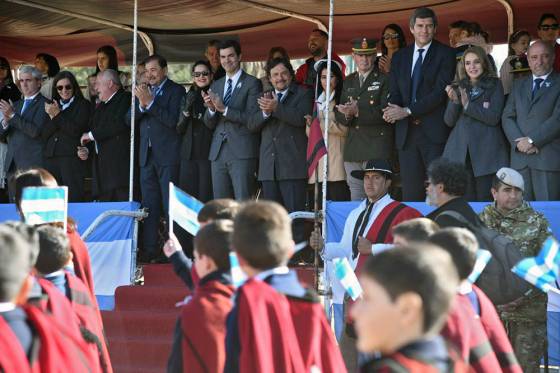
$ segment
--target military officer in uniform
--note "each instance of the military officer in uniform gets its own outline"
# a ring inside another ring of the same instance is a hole
[[[481,220],[489,227],[510,238],[525,256],[537,256],[544,242],[550,234],[549,224],[544,215],[534,210],[523,198],[525,186],[524,180],[520,173],[513,169],[504,167],[497,172],[494,178],[491,191],[495,202],[485,207],[480,214]],[[534,289],[531,293],[507,305],[497,307],[519,362],[524,372],[539,372],[540,360],[544,353],[546,334],[546,294]]]
[[[387,107],[389,90],[389,78],[375,67],[376,47],[377,40],[364,37],[352,40],[352,56],[358,71],[351,74],[345,79],[340,100],[341,104],[336,107],[336,119],[338,123],[349,127],[348,135],[343,157],[347,180],[352,200],[361,200],[365,198],[365,193],[363,187],[363,181],[352,176],[352,171],[362,170],[367,160],[374,159],[391,160],[394,147],[393,127],[383,120],[382,108]]]

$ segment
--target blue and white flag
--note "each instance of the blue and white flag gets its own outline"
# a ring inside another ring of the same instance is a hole
[[[471,273],[468,277],[468,281],[473,285],[477,280],[492,257],[491,251],[480,249],[476,252],[476,260],[473,269]]]
[[[357,278],[346,257],[342,258],[334,258],[333,263],[335,267],[334,271],[337,278],[345,290],[354,301],[360,297],[362,293],[362,289],[360,284]]]
[[[170,182],[169,187],[169,228],[172,233],[173,221],[175,221],[180,226],[192,235],[196,235],[200,227],[197,217],[199,212],[203,208],[203,203],[183,191]]]
[[[560,254],[558,241],[551,236],[545,241],[541,250],[537,256],[528,258],[522,260],[513,267],[512,271],[519,276],[540,289],[544,292],[552,291],[556,292],[557,290],[554,285],[555,281],[559,274],[560,266]]]
[[[55,222],[62,222],[66,228],[68,201],[68,191],[66,186],[58,187],[25,187],[22,192],[21,209],[26,223],[32,225],[36,225]]]
[[[244,284],[247,279],[247,276],[240,267],[238,258],[235,252],[230,251],[229,256],[230,264],[230,268],[232,280],[233,285],[237,288]]]

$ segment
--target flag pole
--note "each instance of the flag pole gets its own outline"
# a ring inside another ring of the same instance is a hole
[[[168,223],[169,227],[168,228],[169,234],[169,238],[171,238],[173,233],[173,217],[172,212],[173,210],[172,201],[174,201],[173,195],[174,191],[174,184],[171,182],[169,182],[169,189],[168,218]]]
[[[137,54],[137,44],[138,22],[138,7],[137,0],[134,0],[133,30],[133,56],[131,75],[131,88],[132,92],[131,99],[131,120],[130,127],[131,125],[130,140],[130,155],[129,178],[129,202],[133,202],[134,182],[134,159],[135,155],[134,151],[135,137],[135,106],[136,98],[135,94],[136,82]]]
[[[315,167],[315,171],[314,196],[314,230],[316,233],[319,229],[320,216],[319,201],[319,176],[318,167]],[[314,250],[314,288],[316,292],[319,292],[319,254],[318,250]]]

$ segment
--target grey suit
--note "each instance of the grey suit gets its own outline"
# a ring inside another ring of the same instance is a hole
[[[502,86],[499,80],[495,78],[490,78],[482,81],[477,87],[475,93],[469,95],[470,99],[466,110],[462,105],[454,103],[450,100],[447,105],[444,117],[445,122],[448,126],[453,128],[445,147],[443,157],[456,162],[465,163],[471,163],[468,168],[474,179],[473,187],[467,198],[473,200],[489,200],[492,176],[498,169],[509,165],[508,150],[500,125],[501,116],[505,100]]]
[[[560,76],[553,71],[532,98],[533,81],[532,76],[514,81],[513,89],[509,97],[502,117],[504,130],[511,146],[511,167],[521,172],[525,180],[525,197],[530,200],[560,200]],[[517,151],[515,139],[528,136],[539,150],[537,154],[527,154]]]
[[[307,139],[305,131],[305,115],[311,114],[313,97],[313,92],[292,82],[276,109],[270,116],[266,117],[259,111],[251,117],[248,126],[251,131],[260,132],[261,137],[258,179],[263,182],[263,198],[275,200],[284,205],[288,211],[300,210],[305,208],[305,190],[307,182],[307,172],[306,159]]]
[[[15,103],[14,108],[15,115],[7,122],[7,128],[0,127],[0,135],[7,138],[8,148],[5,163],[5,169],[9,172],[14,172],[18,170],[43,166],[43,151],[44,143],[41,137],[41,132],[48,119],[44,106],[46,99],[39,93],[28,105],[22,115],[21,112],[23,106],[24,100],[20,100]]]
[[[247,126],[251,117],[259,111],[257,100],[263,88],[260,80],[246,73],[242,72],[237,84],[233,89],[232,97],[228,105],[226,115],[217,112],[212,115],[208,109],[205,114],[204,119],[206,126],[214,131],[212,142],[210,147],[209,158],[211,162],[214,198],[225,198],[248,199],[255,193],[255,181],[254,176],[256,169],[259,139],[258,134],[251,132]],[[223,98],[226,76],[212,83],[211,90]]]

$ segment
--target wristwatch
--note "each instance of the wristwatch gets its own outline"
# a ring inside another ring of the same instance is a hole
[[[404,108],[407,113],[409,116],[413,114],[412,113],[411,110],[407,107]]]
[[[534,144],[534,141],[530,138],[528,136],[527,140],[528,138],[528,143],[532,145]]]

